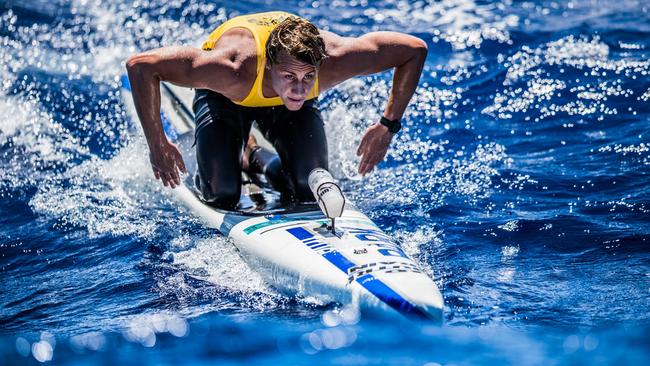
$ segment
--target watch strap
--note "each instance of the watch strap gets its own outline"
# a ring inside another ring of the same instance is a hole
[[[390,120],[383,116],[382,116],[380,120],[380,123],[388,128],[388,130],[392,133],[397,133],[401,128],[401,122],[399,119],[395,120]]]

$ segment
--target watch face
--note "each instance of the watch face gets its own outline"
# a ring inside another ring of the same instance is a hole
[[[389,128],[390,132],[394,133],[398,132],[401,128],[401,123],[398,121],[394,121],[393,125],[390,127]]]

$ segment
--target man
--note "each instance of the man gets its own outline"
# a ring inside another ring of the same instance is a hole
[[[283,182],[276,184],[296,201],[313,201],[307,182],[308,174],[315,168],[327,168],[327,144],[322,120],[315,98],[321,93],[352,77],[371,74],[394,68],[392,88],[382,119],[367,129],[356,152],[361,159],[358,171],[361,175],[369,172],[384,158],[393,135],[400,129],[400,120],[417,86],[427,53],[426,43],[419,38],[395,32],[372,32],[356,38],[342,36],[318,29],[308,21],[284,12],[270,12],[235,17],[218,27],[205,42],[202,50],[189,47],[166,47],[130,56],[127,67],[135,104],[149,147],[154,176],[173,188],[180,184],[179,171],[186,171],[180,152],[165,136],[160,118],[160,81],[166,81],[180,86],[196,88],[194,104],[198,171],[196,182],[205,202],[216,207],[231,209],[237,205],[240,195],[242,161],[246,167],[255,165],[257,149],[251,139],[244,150],[252,122],[256,121],[261,131],[278,152]]]

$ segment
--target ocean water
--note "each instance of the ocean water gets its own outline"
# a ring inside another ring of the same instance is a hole
[[[650,5],[643,1],[368,1],[364,0],[290,1],[113,0],[0,1],[0,364],[107,364],[496,365],[648,364],[650,355]],[[386,160],[369,177],[357,178],[355,149],[365,128],[380,117],[390,85],[390,72],[351,80],[320,97],[329,137],[330,168],[350,198],[385,231],[397,236],[402,246],[435,279],[445,299],[444,325],[437,326],[376,312],[358,313],[343,304],[323,304],[309,298],[289,298],[277,292],[240,258],[233,245],[184,211],[151,175],[145,141],[127,116],[119,95],[119,76],[130,53],[173,44],[197,45],[217,24],[234,15],[280,9],[306,16],[323,29],[354,37],[376,29],[413,33],[427,42],[430,51],[420,84]]]

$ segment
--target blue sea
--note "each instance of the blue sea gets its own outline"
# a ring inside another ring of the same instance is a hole
[[[370,0],[299,1],[115,0],[0,0],[0,365],[52,364],[391,365],[647,365],[650,361],[650,4],[640,0],[511,1],[447,0],[440,1]],[[434,279],[446,300],[442,326],[375,311],[358,313],[346,304],[321,303],[309,297],[288,297],[278,292],[241,258],[232,244],[184,210],[151,174],[145,140],[125,111],[118,87],[127,56],[151,48],[180,44],[198,46],[211,30],[231,16],[269,10],[286,10],[308,18],[321,28],[351,37],[378,30],[407,32],[427,41],[429,53],[421,81],[386,160],[369,176],[358,178],[356,149],[364,130],[381,116],[390,87],[391,72],[353,79],[320,97],[328,135],[330,167],[350,200],[400,243]]]

